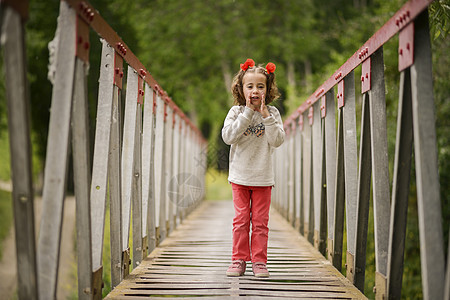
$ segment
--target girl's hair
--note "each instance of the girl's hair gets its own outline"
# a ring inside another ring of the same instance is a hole
[[[280,97],[280,95],[275,79],[275,74],[267,72],[265,68],[260,65],[256,66],[250,67],[245,71],[241,69],[235,76],[232,83],[231,87],[231,91],[234,99],[234,105],[246,105],[245,97],[243,91],[243,77],[247,72],[252,73],[260,73],[266,76],[266,86],[267,90],[266,92],[265,103],[268,104],[274,101]]]

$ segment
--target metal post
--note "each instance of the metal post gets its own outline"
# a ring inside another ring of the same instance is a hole
[[[34,215],[34,205],[32,181],[31,160],[30,124],[29,109],[29,97],[24,35],[24,26],[18,13],[8,6],[1,6],[1,12],[0,25],[1,37],[4,54],[4,63],[8,110],[8,125],[10,141],[11,173],[13,188],[12,196],[13,200],[14,219],[16,246],[18,290],[19,299],[37,299],[37,275]]]
[[[52,299],[56,298],[60,244],[63,210],[66,186],[66,176],[68,160],[69,147],[70,125],[75,67],[76,16],[76,12],[65,2],[60,2],[59,27],[62,33],[59,37],[55,81],[53,90],[47,149],[47,157],[52,159],[46,159],[44,181],[42,212],[38,245],[38,275],[39,299]]]

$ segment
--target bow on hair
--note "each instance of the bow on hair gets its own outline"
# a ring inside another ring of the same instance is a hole
[[[275,69],[276,69],[276,65],[273,63],[269,62],[266,66],[266,69],[267,73],[274,73]]]
[[[255,62],[251,59],[249,57],[249,60],[248,58],[244,64],[240,64],[240,68],[244,71],[246,71],[249,67],[253,67],[255,66]]]

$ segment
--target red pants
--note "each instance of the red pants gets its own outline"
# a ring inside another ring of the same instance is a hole
[[[235,214],[233,221],[233,245],[232,260],[236,260],[241,259],[245,261],[260,262],[267,263],[267,252],[269,212],[271,199],[271,186],[245,186],[232,183],[232,189]],[[250,249],[249,234],[250,228],[250,220],[252,224],[251,245],[251,252]]]

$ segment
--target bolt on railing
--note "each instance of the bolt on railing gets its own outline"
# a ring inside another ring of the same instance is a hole
[[[431,63],[431,52],[427,8],[432,1],[428,0],[408,1],[402,8],[326,81],[285,121],[286,141],[276,153],[274,159],[277,186],[274,190],[274,205],[323,255],[327,255],[329,259],[338,270],[342,268],[344,225],[347,236],[347,277],[355,286],[364,291],[367,234],[372,180],[376,271],[374,288],[377,299],[399,299],[401,294],[407,211],[412,153],[414,149],[418,206],[423,296],[427,299],[443,299],[445,288],[448,296],[450,275],[445,279],[445,266],[437,154]],[[399,53],[400,88],[392,196],[390,191],[383,52],[383,44],[399,33]],[[355,81],[354,69],[361,65],[362,102],[359,163],[358,168]]]
[[[204,197],[204,183],[206,160],[206,142],[200,132],[167,95],[128,47],[89,3],[77,0],[61,0],[57,33],[54,41],[57,45],[54,66],[54,82],[45,167],[42,216],[37,248],[34,243],[35,238],[28,110],[29,103],[26,76],[23,16],[19,14],[26,1],[2,1],[2,32],[8,95],[8,113],[11,153],[14,211],[17,236],[19,299],[51,299],[56,297],[63,209],[66,189],[68,154],[72,149],[76,203],[78,273],[78,299],[102,299],[102,265],[105,218],[108,196],[110,213],[111,272],[112,288],[117,285],[129,274],[131,251],[133,257],[132,268],[137,267],[142,261],[182,220]],[[92,28],[101,38],[102,48],[94,151],[91,157],[89,143],[89,122],[87,88],[87,70],[91,45],[89,33]],[[123,80],[126,80],[125,104],[122,103]],[[130,225],[132,228],[132,250],[129,244]],[[124,61],[128,64],[125,77],[123,69]]]

